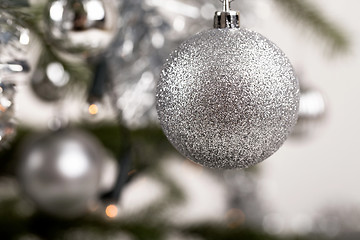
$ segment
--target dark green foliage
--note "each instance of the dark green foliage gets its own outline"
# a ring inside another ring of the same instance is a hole
[[[13,8],[25,7],[29,7],[29,3],[28,0],[1,0],[0,3],[0,8],[6,9]]]
[[[134,166],[138,169],[145,169],[155,164],[165,154],[170,152],[176,154],[171,144],[167,141],[165,136],[159,127],[151,127],[132,131],[128,134],[126,128],[111,123],[107,124],[90,125],[83,125],[79,127],[94,134],[97,139],[116,157],[122,154],[127,148],[130,143],[133,149],[133,154],[135,155]],[[21,143],[27,135],[34,133],[29,129],[19,129],[16,138],[11,142],[11,147],[0,151],[0,157],[2,164],[0,164],[0,175],[12,175],[15,173],[15,169],[17,162],[12,160],[17,159],[17,153],[19,152]]]
[[[207,223],[189,227],[179,227],[173,226],[163,221],[157,221],[152,218],[145,217],[127,221],[113,221],[107,220],[101,217],[89,216],[73,220],[59,219],[53,218],[43,213],[38,212],[30,217],[26,218],[20,216],[13,211],[18,203],[17,199],[5,202],[2,202],[2,210],[0,213],[0,233],[1,239],[11,240],[16,239],[22,236],[31,234],[47,240],[60,239],[70,239],[65,237],[72,231],[79,230],[93,236],[99,236],[90,239],[103,239],[107,236],[114,235],[119,232],[123,232],[138,240],[160,240],[165,238],[170,233],[181,233],[181,235],[190,237],[200,237],[200,239],[211,240],[298,240],[326,239],[318,236],[299,237],[295,236],[280,237],[268,234],[256,229],[248,228],[244,227],[230,228],[225,225],[216,223]]]

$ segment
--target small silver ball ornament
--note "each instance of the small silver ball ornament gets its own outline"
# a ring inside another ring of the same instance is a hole
[[[82,131],[66,129],[48,134],[40,135],[30,138],[24,145],[22,150],[19,165],[19,178],[20,184],[25,194],[36,203],[41,210],[58,217],[72,218],[80,216],[88,211],[91,204],[96,201],[99,193],[101,178],[101,173],[105,156],[101,145],[90,135]]]
[[[45,24],[49,32],[49,38],[55,47],[61,51],[78,56],[81,55],[85,58],[95,56],[105,50],[110,44],[114,38],[117,32],[118,14],[118,8],[115,0],[52,0],[48,2]]]
[[[60,100],[65,94],[67,85],[70,81],[70,77],[69,73],[65,70],[63,65],[59,62],[50,62],[50,63],[38,66],[33,75],[30,82],[32,90],[33,90],[37,97],[46,102],[52,102]]]
[[[177,150],[189,159],[204,166],[212,168],[244,168],[255,165],[272,155],[283,143],[296,123],[299,103],[299,85],[293,69],[288,59],[276,45],[258,33],[242,28],[236,24],[201,32],[182,43],[170,56],[163,68],[157,87],[157,111],[162,128],[167,137]]]
[[[316,89],[306,86],[302,86],[300,83],[300,96],[299,109],[298,120],[291,134],[291,138],[300,140],[304,138],[312,136],[319,128],[319,126],[323,124],[326,119],[327,109],[326,99],[323,93]]]

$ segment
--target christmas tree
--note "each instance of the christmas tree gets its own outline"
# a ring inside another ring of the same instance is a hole
[[[230,2],[221,3],[217,0],[188,1],[184,0],[140,0],[126,1],[104,0],[53,0],[49,1],[1,0],[0,5],[0,185],[0,235],[2,239],[311,239],[326,238],[315,229],[305,236],[277,236],[270,218],[263,215],[261,203],[256,193],[256,166],[243,170],[208,169],[183,158],[168,141],[157,120],[155,91],[162,67],[169,54],[183,41],[198,32],[211,27],[214,12]],[[314,6],[310,2],[302,0],[273,0],[265,3],[274,4],[290,19],[319,36],[319,41],[326,42],[332,54],[345,53],[350,45],[343,33]],[[255,1],[233,1],[232,8],[241,10],[241,25],[246,27],[246,22],[257,17]],[[309,116],[300,114],[298,124],[295,128],[295,133],[301,135],[303,131],[302,124]],[[20,96],[29,100],[27,107],[17,103]]]

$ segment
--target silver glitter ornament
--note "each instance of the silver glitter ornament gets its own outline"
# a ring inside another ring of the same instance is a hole
[[[48,2],[45,24],[49,33],[49,38],[55,47],[65,52],[78,56],[80,55],[85,58],[94,56],[104,51],[111,43],[117,32],[118,10],[117,5],[115,0],[53,0]]]
[[[19,178],[21,186],[25,193],[37,204],[39,208],[55,216],[68,218],[80,216],[86,212],[91,204],[96,201],[100,186],[103,160],[105,156],[102,146],[90,135],[84,132],[77,130],[61,130],[52,133],[34,137],[24,144],[19,165]]]
[[[293,69],[289,61],[282,51],[273,43],[258,33],[239,27],[239,13],[230,10],[227,0],[223,12],[216,12],[214,26],[218,28],[199,33],[181,44],[170,56],[163,68],[157,87],[157,111],[162,128],[168,138],[178,151],[188,158],[204,166],[214,168],[245,168],[257,164],[270,156],[283,144],[296,122],[297,118],[299,99],[299,86]]]

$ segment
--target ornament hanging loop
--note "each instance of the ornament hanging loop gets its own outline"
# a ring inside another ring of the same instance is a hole
[[[237,11],[232,11],[230,7],[230,2],[232,2],[232,0],[220,0],[223,4],[223,9],[224,10],[215,12],[214,21],[214,28],[222,28],[220,29],[227,28],[239,28],[240,26],[240,13]]]
[[[229,0],[223,0],[220,2],[223,2],[223,11],[225,12],[230,11],[230,2],[233,2]]]

